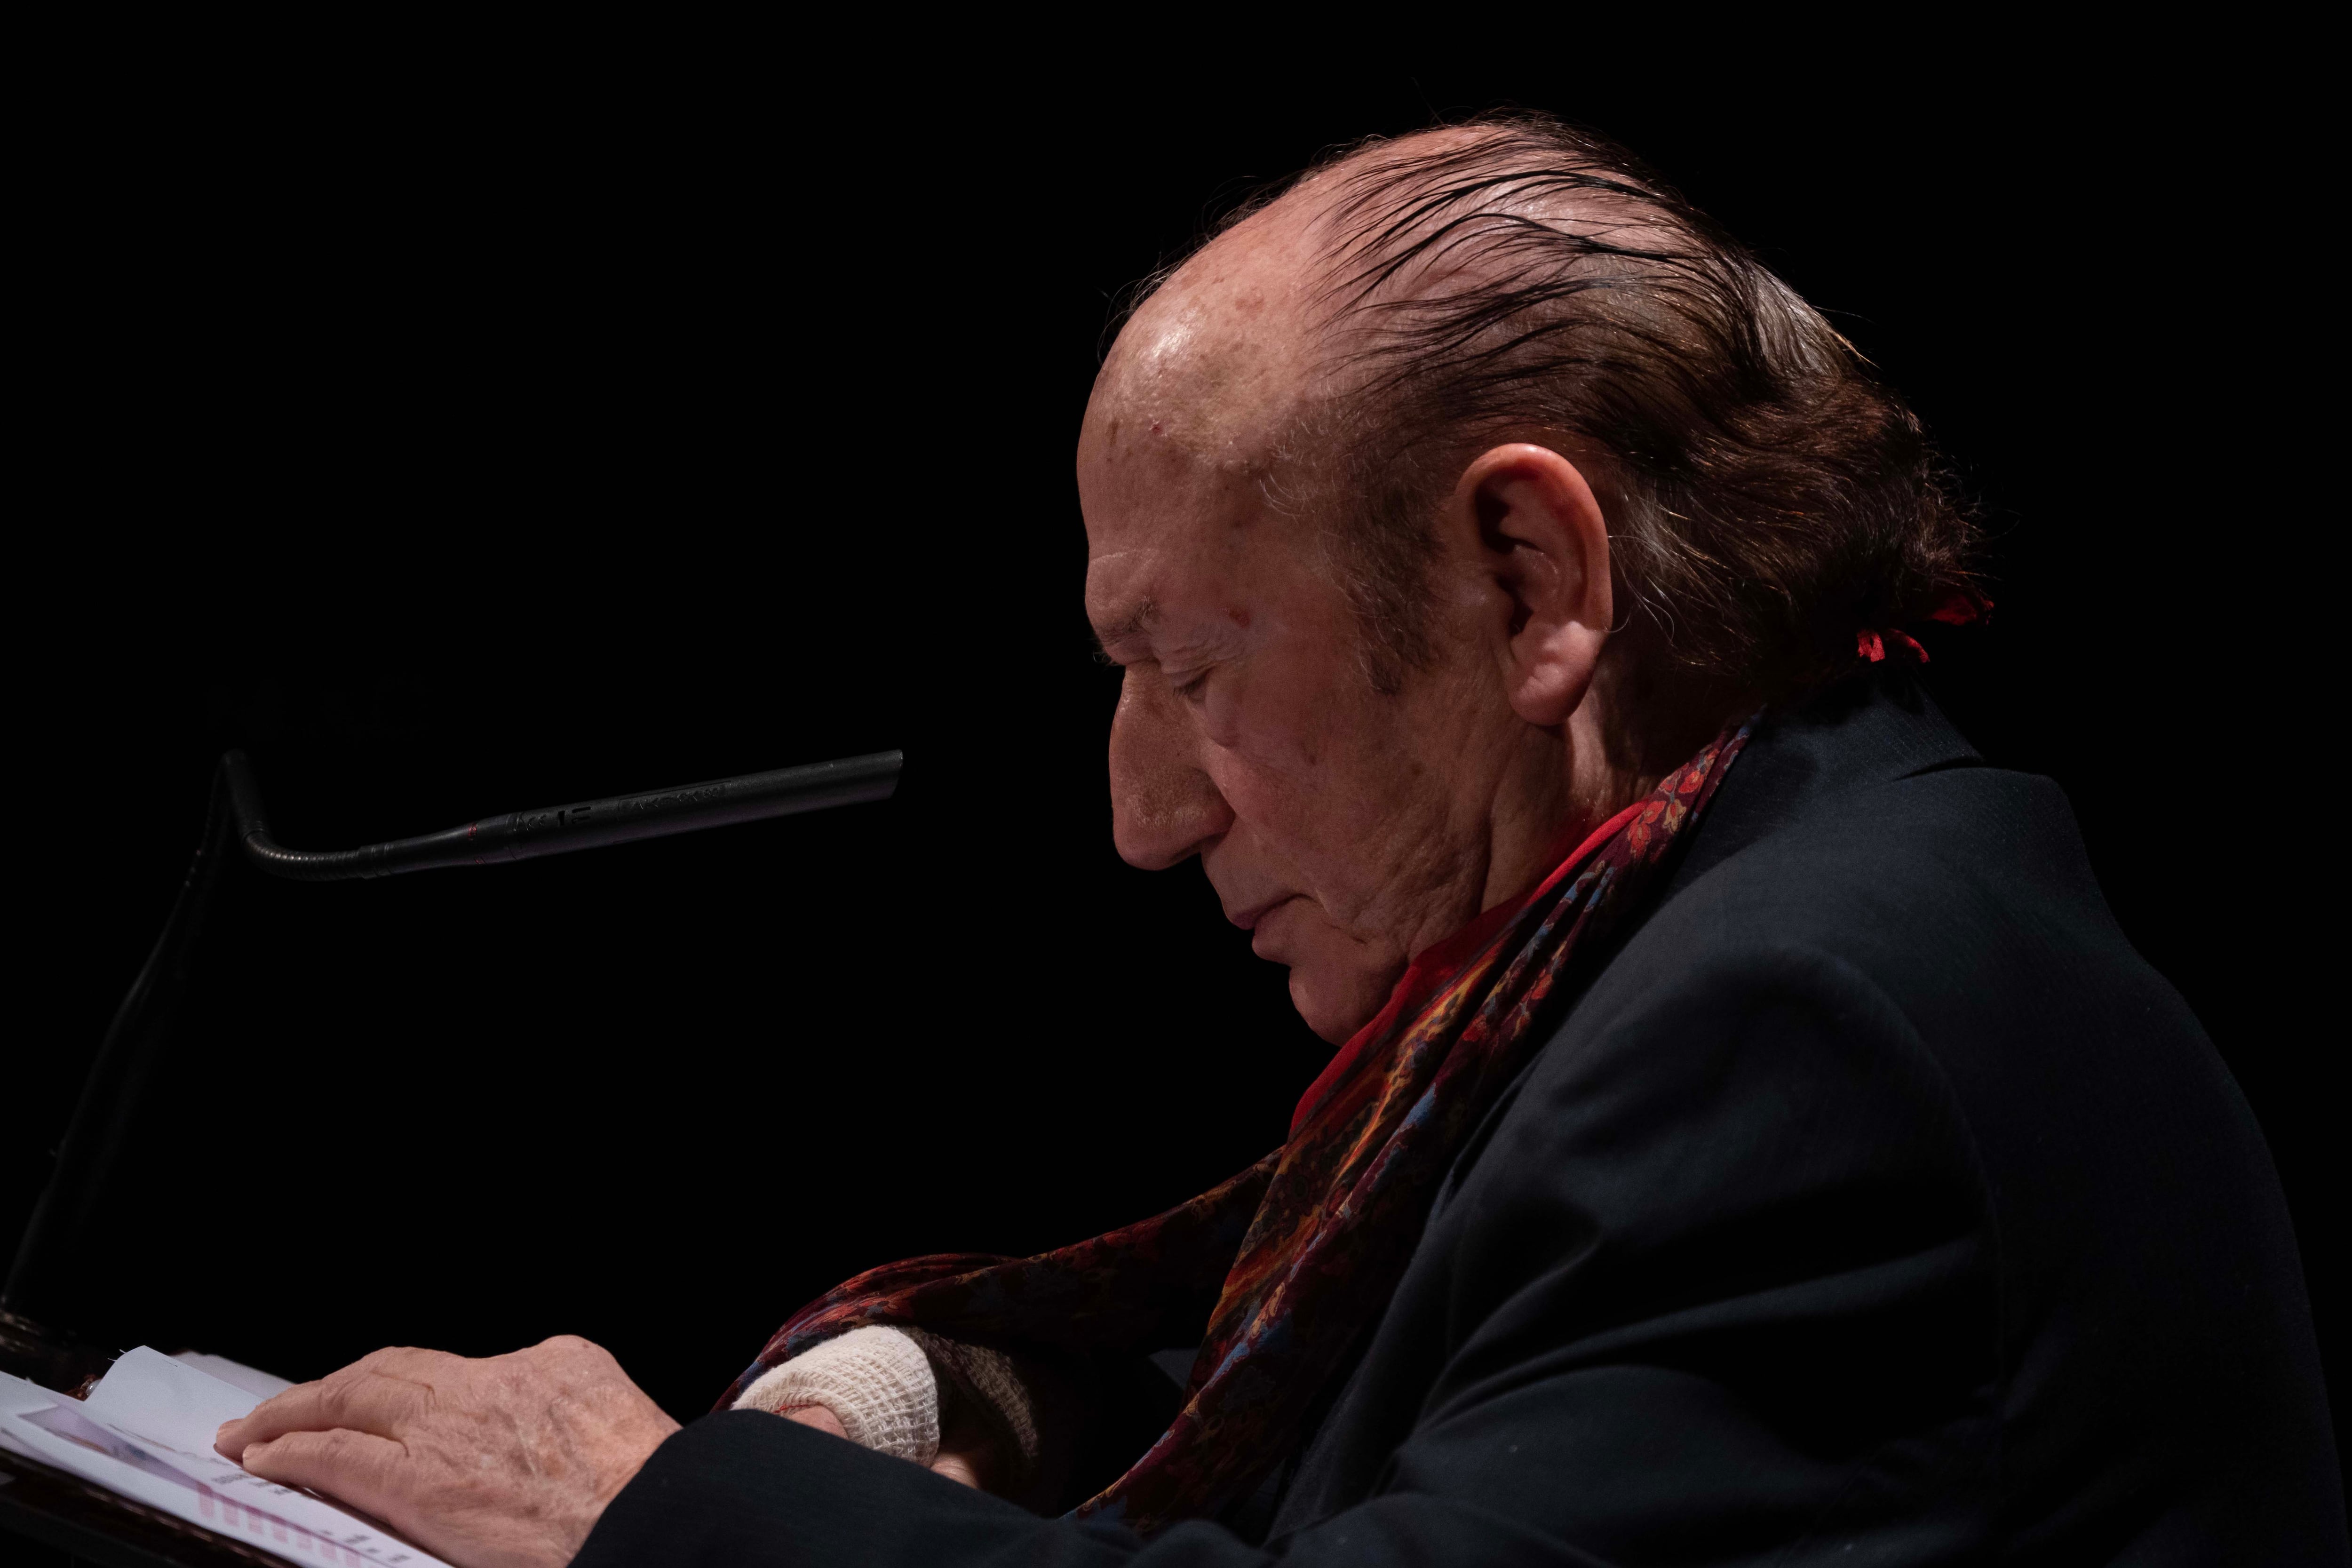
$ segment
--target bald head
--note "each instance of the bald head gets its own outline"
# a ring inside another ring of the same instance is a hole
[[[1857,630],[1920,620],[1967,587],[1975,531],[1944,497],[1917,424],[1820,315],[1622,150],[1549,120],[1518,117],[1370,142],[1326,163],[1222,231],[1148,297],[1125,326],[1099,376],[1081,439],[1081,465],[1141,462],[1157,486],[1182,486],[1239,519],[1249,489],[1274,511],[1311,515],[1336,576],[1349,587],[1385,686],[1428,662],[1427,529],[1433,508],[1479,451],[1516,439],[1559,449],[1590,474],[1608,512],[1626,605],[1665,663],[1769,691],[1810,686],[1852,661]]]
[[[1096,383],[1081,434],[1081,449],[1106,462],[1170,458],[1227,475],[1256,479],[1271,470],[1286,431],[1307,412],[1319,353],[1314,308],[1318,271],[1314,226],[1300,204],[1280,204],[1220,236],[1185,264],[1143,303],[1119,333]]]
[[[1298,449],[1299,437],[1348,390],[1354,362],[1342,351],[1343,325],[1365,300],[1349,298],[1349,269],[1364,237],[1348,227],[1359,195],[1351,178],[1364,168],[1406,160],[1429,161],[1475,146],[1492,132],[1468,128],[1446,128],[1374,145],[1307,174],[1210,240],[1145,299],[1123,327],[1097,378],[1081,436],[1082,449],[1113,460],[1139,450],[1166,450],[1228,475],[1267,479],[1280,464],[1310,456]],[[1424,267],[1410,279],[1381,279],[1364,292],[1391,296],[1423,279]]]
[[[1378,358],[1365,353],[1365,320],[1462,272],[1466,258],[1448,253],[1381,268],[1382,248],[1394,249],[1394,216],[1367,205],[1364,174],[1399,166],[1436,169],[1493,138],[1494,128],[1450,128],[1370,146],[1304,174],[1275,197],[1236,217],[1147,296],[1124,325],[1097,378],[1078,444],[1081,494],[1132,518],[1161,516],[1177,527],[1205,518],[1236,530],[1269,519],[1292,526],[1355,607],[1350,641],[1373,686],[1390,693],[1429,658],[1417,542],[1364,501],[1361,472],[1350,473],[1349,428],[1366,426],[1357,405]]]

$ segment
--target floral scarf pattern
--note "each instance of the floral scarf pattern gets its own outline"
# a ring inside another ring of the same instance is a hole
[[[1749,734],[1747,725],[1726,732],[1585,840],[1525,899],[1496,908],[1414,963],[1381,1012],[1351,1039],[1303,1099],[1285,1144],[1218,1187],[1158,1216],[1029,1259],[940,1253],[887,1265],[850,1279],[791,1317],[719,1404],[724,1409],[763,1373],[821,1341],[866,1324],[899,1324],[977,1342],[1085,1352],[1160,1349],[1174,1304],[1217,1294],[1205,1339],[1173,1424],[1121,1478],[1076,1510],[1150,1533],[1181,1519],[1212,1515],[1256,1487],[1294,1447],[1316,1398],[1386,1304],[1418,1242],[1438,1187],[1479,1121],[1546,1038],[1570,991],[1572,957],[1593,952],[1636,906],[1668,849],[1705,807]]]

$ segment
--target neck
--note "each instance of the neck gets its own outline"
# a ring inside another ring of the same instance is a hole
[[[1557,731],[1528,731],[1532,752],[1524,776],[1532,782],[1516,809],[1498,807],[1490,859],[1479,907],[1482,911],[1524,895],[1602,824],[1650,794],[1665,775],[1686,762],[1753,703],[1748,693],[1696,672],[1680,671],[1654,659],[1641,671],[1623,645],[1612,645],[1584,699]]]
[[[1612,766],[1600,747],[1572,733],[1550,746],[1553,755],[1544,781],[1554,787],[1538,789],[1519,809],[1498,811],[1479,908],[1482,911],[1517,898],[1540,882],[1574,847],[1612,817],[1649,794],[1666,770]]]

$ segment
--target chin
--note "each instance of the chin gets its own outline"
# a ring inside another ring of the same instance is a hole
[[[1302,965],[1292,967],[1287,986],[1295,1007],[1310,1029],[1333,1047],[1345,1045],[1384,1005],[1394,980],[1356,974],[1338,975],[1324,971],[1320,966]]]

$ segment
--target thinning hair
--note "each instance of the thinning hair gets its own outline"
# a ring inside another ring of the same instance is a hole
[[[1670,660],[1778,696],[1853,665],[1858,630],[1916,624],[1968,584],[1976,537],[1916,418],[1840,333],[1743,247],[1619,146],[1546,115],[1487,116],[1436,135],[1358,143],[1261,194],[1224,218],[1219,233],[1284,198],[1315,202],[1324,253],[1329,394],[1284,448],[1328,478],[1317,508],[1367,632],[1376,685],[1396,690],[1404,670],[1432,664],[1430,572],[1436,510],[1474,453],[1504,439],[1548,443],[1584,468],[1607,513],[1621,616],[1648,616]]]

